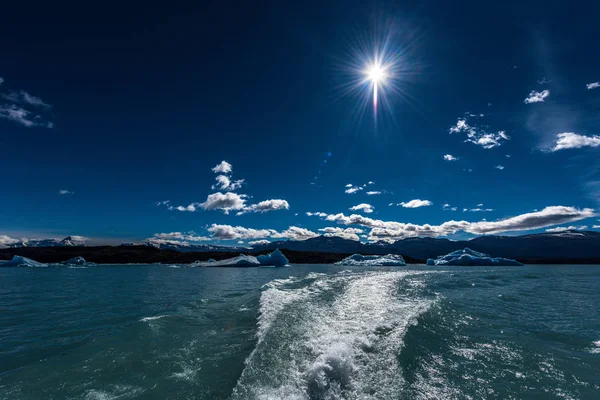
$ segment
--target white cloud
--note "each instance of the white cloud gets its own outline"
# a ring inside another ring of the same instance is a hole
[[[399,205],[405,208],[417,208],[421,207],[430,206],[433,204],[431,201],[427,200],[413,199],[413,200],[406,202],[401,202]]]
[[[214,178],[218,182],[210,188],[216,190],[222,190],[231,191],[239,189],[244,184],[244,179],[232,181],[228,176],[224,175],[219,175]]]
[[[502,165],[496,165],[495,167],[496,169],[501,170],[505,169],[506,168]]]
[[[363,190],[363,187],[357,186],[353,187],[349,187],[349,188],[345,190],[345,193],[349,194],[353,194],[361,190]]]
[[[36,126],[49,128],[53,128],[54,124],[45,120],[39,115],[34,115],[30,112],[16,105],[12,104],[6,105],[0,105],[0,118],[10,120],[18,123],[26,127],[36,127]]]
[[[245,208],[245,201],[246,195],[240,195],[232,192],[228,192],[224,194],[220,192],[209,194],[206,201],[197,205],[206,210],[221,210],[228,214],[232,210],[241,210]]]
[[[60,189],[58,192],[58,194],[63,195],[73,195],[74,193],[75,192],[64,189]]]
[[[250,241],[248,244],[251,246],[264,245],[266,245],[272,242],[268,241],[270,240],[263,239],[261,240]]]
[[[542,79],[537,81],[537,83],[541,85],[550,83],[552,81],[545,78],[547,77],[543,77]]]
[[[371,185],[372,185],[376,182],[370,181],[366,184]]]
[[[450,154],[447,154],[443,156],[443,159],[447,161],[455,161],[459,159],[460,158],[454,157],[454,156]]]
[[[350,184],[346,184],[345,187],[348,188],[353,187],[353,185],[349,183]]]
[[[200,204],[198,203],[192,203],[187,206],[179,206],[175,207],[173,208],[175,209],[179,211],[185,212],[185,211],[189,212],[193,212],[197,211],[197,206]],[[169,207],[172,211],[173,207]]]
[[[362,229],[354,228],[348,228],[330,227],[319,229],[319,231],[324,232],[323,236],[330,237],[339,237],[350,240],[359,241],[360,239],[358,234],[364,233]]]
[[[245,208],[241,211],[236,214],[240,215],[251,212],[254,213],[261,213],[278,210],[289,210],[289,204],[286,200],[278,199],[271,199],[269,200],[265,200],[258,203],[257,204],[253,204]]]
[[[0,77],[0,84],[1,86],[4,81],[4,79]]]
[[[309,216],[317,216],[323,218],[327,217],[328,214],[323,212],[306,212],[306,215]]]
[[[11,92],[7,94],[3,94],[2,97],[7,100],[17,103],[30,105],[36,107],[46,108],[50,108],[51,106],[44,102],[40,98],[33,96],[28,93],[24,91],[20,91],[18,92]]]
[[[600,82],[594,82],[592,83],[586,84],[586,88],[589,90],[593,89],[600,88]]]
[[[368,195],[379,195],[383,193],[380,191],[369,191],[365,193]]]
[[[374,210],[373,206],[369,204],[365,203],[361,203],[361,204],[354,206],[349,209],[352,211],[361,211],[365,213],[372,213]]]
[[[511,155],[510,154],[506,154],[505,157],[507,158],[511,158]]]
[[[485,149],[489,149],[500,146],[503,141],[510,140],[510,137],[502,130],[496,133],[492,132],[488,132],[478,126],[473,126],[469,124],[466,118],[459,118],[455,126],[453,126],[449,129],[449,133],[466,133],[467,135],[465,142],[469,142],[482,147]],[[445,155],[443,159],[446,159]]]
[[[163,201],[159,201],[155,203],[157,205],[155,206],[160,206],[164,205],[167,206],[171,205],[171,201],[169,200],[165,200]]]
[[[545,230],[545,232],[552,233],[557,233],[564,232],[570,230],[583,230],[587,229],[587,226],[570,226],[566,227],[562,226],[560,227],[550,228]]]
[[[596,216],[593,209],[588,208],[582,209],[565,206],[549,206],[540,211],[523,214],[502,220],[472,222],[451,220],[438,225],[425,224],[421,225],[391,221],[378,220],[356,214],[347,216],[342,213],[327,215],[324,220],[346,225],[357,225],[371,228],[369,235],[369,240],[397,240],[409,237],[425,236],[430,237],[445,236],[461,231],[477,235],[492,234],[514,231],[524,231],[548,227],[555,225],[572,222]]]
[[[181,232],[159,233],[155,233],[151,239],[170,240],[190,241],[194,242],[203,241],[208,241],[213,239],[211,238],[197,235],[195,232],[192,231],[188,232]]]
[[[478,208],[464,209],[463,208],[463,212],[469,211],[470,212],[492,212],[495,210],[490,208],[486,208],[476,207]]]
[[[444,210],[457,211],[457,207],[453,207],[449,204],[447,203],[443,205],[442,208]]]
[[[552,147],[551,151],[556,151],[565,149],[569,149],[587,147],[600,147],[600,136],[597,135],[591,136],[580,135],[572,132],[565,132],[557,134],[557,135],[554,147]]]
[[[227,174],[232,172],[232,165],[226,161],[222,161],[211,169],[214,173]]]
[[[294,226],[290,226],[286,230],[279,232],[273,229],[255,229],[238,226],[212,224],[208,231],[211,232],[213,239],[224,240],[251,240],[269,238],[285,238],[293,240],[304,240],[318,236],[318,234],[307,229]]]
[[[534,90],[532,91],[531,91],[529,95],[524,101],[524,103],[528,104],[532,103],[543,102],[550,95],[550,91],[548,90],[544,90],[540,92]]]
[[[276,238],[286,238],[292,240],[304,240],[312,238],[319,236],[318,234],[307,229],[294,226],[290,226],[289,228],[283,231],[278,233],[276,232],[271,235],[271,237]]]

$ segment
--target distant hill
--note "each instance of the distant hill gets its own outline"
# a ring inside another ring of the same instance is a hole
[[[410,238],[390,243],[366,243],[335,237],[321,236],[301,241],[279,241],[251,247],[231,247],[215,245],[184,245],[147,242],[117,246],[85,247],[68,237],[60,241],[54,240],[27,241],[23,246],[14,245],[6,249],[0,249],[0,259],[10,259],[14,255],[19,255],[43,262],[58,262],[77,256],[83,256],[86,260],[98,263],[151,263],[155,262],[186,263],[198,260],[203,261],[213,258],[218,260],[242,253],[249,254],[263,254],[279,247],[292,263],[324,263],[338,261],[349,255],[356,253],[367,254],[400,254],[410,263],[423,262],[428,258],[435,258],[466,247],[497,257],[511,258],[526,263],[549,263],[600,264],[600,233],[592,231],[566,231],[558,233],[546,233],[517,236],[484,236],[465,241],[454,241],[443,238]]]

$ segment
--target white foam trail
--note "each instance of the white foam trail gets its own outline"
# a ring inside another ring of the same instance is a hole
[[[147,322],[156,320],[161,319],[168,316],[169,315],[161,315],[157,316],[145,317],[139,320],[139,322]]]
[[[432,300],[398,296],[399,283],[408,275],[414,276],[422,272],[394,271],[390,272],[356,273],[329,275],[312,274],[302,279],[293,278],[271,282],[261,296],[257,347],[246,361],[247,365],[233,393],[233,399],[290,399],[393,398],[401,393],[402,377],[397,358],[406,329],[417,317],[431,306]]]

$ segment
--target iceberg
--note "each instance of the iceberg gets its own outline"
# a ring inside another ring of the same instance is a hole
[[[200,267],[256,267],[260,265],[260,263],[256,257],[240,254],[239,256],[231,258],[218,261],[210,260],[206,262],[194,262],[191,266]]]
[[[495,258],[491,257],[487,254],[475,251],[468,248],[454,251],[446,255],[437,257],[436,259],[428,259],[426,264],[431,266],[438,265],[474,266],[523,266],[523,264],[513,259],[501,258]]]
[[[10,261],[6,262],[0,264],[0,266],[5,267],[47,267],[47,265],[30,259],[25,257],[15,255]]]
[[[273,266],[278,267],[288,265],[289,261],[281,251],[277,247],[272,253],[264,255],[260,255],[256,257],[259,262],[261,266]]]
[[[86,261],[83,257],[79,256],[70,259],[66,261],[63,261],[59,264],[68,265],[95,265],[95,263],[89,262]]]
[[[337,265],[362,266],[405,266],[406,262],[401,255],[388,254],[386,255],[367,255],[355,254],[335,263]]]

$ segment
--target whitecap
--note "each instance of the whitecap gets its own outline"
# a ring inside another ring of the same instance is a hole
[[[156,320],[161,319],[168,316],[169,315],[161,315],[157,316],[145,317],[139,320],[139,322],[147,322]]]

